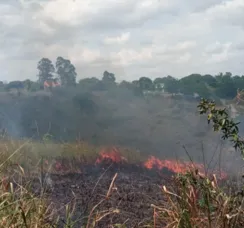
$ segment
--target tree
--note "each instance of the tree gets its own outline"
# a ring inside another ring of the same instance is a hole
[[[116,79],[114,74],[112,73],[107,72],[109,71],[104,71],[102,81],[106,83],[115,83]]]
[[[210,93],[209,89],[208,89],[206,84],[203,79],[203,77],[199,74],[192,74],[188,76],[181,79],[180,82],[180,90],[183,94],[188,95],[194,95],[194,93],[197,93],[199,96],[209,98],[211,94]]]
[[[222,140],[229,139],[235,149],[240,151],[244,159],[244,143],[243,139],[239,134],[239,130],[238,125],[239,123],[230,118],[225,108],[223,109],[216,108],[216,105],[214,101],[206,100],[207,99],[202,99],[198,106],[200,115],[206,114],[207,116],[208,123],[209,125],[212,121],[214,131],[218,132],[222,132]]]
[[[87,91],[93,90],[97,90],[99,86],[100,80],[95,77],[91,77],[93,78],[86,78],[79,80],[79,84],[78,82],[80,88],[82,88],[82,90],[89,90]]]
[[[42,58],[38,63],[37,69],[39,70],[38,74],[38,78],[40,83],[43,84],[45,80],[47,80],[52,79],[54,71],[55,71],[55,69],[52,63],[52,61],[47,58]]]
[[[119,83],[119,86],[123,88],[128,88],[129,89],[135,86],[131,83],[125,80],[123,80],[123,81]]]
[[[179,81],[173,77],[172,76],[168,76],[164,78],[163,79],[164,83],[164,87],[167,92],[174,94],[174,93],[178,93],[179,91]]]
[[[139,80],[134,80],[133,79],[132,84],[139,88],[140,86]]]
[[[151,79],[147,77],[141,77],[139,80],[139,85],[142,91],[153,91],[154,89],[154,85]]]
[[[217,81],[215,77],[211,75],[208,74],[203,76],[202,77],[203,82],[207,83],[207,85],[209,85],[211,87],[216,88],[217,86]]]
[[[29,91],[31,87],[32,82],[30,81],[32,80],[27,79],[23,81],[23,84],[26,90]]]
[[[6,90],[8,91],[12,89],[15,89],[19,91],[19,90],[24,88],[24,84],[20,81],[13,81],[9,82],[6,86]]]
[[[221,73],[220,75],[216,76],[218,85],[217,83],[216,95],[222,98],[228,99],[229,98],[233,99],[236,95],[236,88],[233,80],[231,76],[232,76],[231,73],[227,72],[224,74]]]
[[[74,86],[76,83],[76,77],[77,75],[76,70],[74,66],[71,62],[71,61],[62,57],[58,57],[56,61],[56,67],[57,73],[61,83],[61,85],[66,86]]]
[[[164,89],[165,83],[165,79],[163,78],[156,78],[153,82],[155,89],[155,90],[160,91],[162,91]]]
[[[133,83],[123,80],[119,85],[120,88],[122,88],[132,91],[135,96],[141,96],[142,94],[142,92],[140,88],[134,80],[134,83],[132,82]]]
[[[236,89],[238,89],[238,88],[242,90],[243,88],[244,90],[244,76],[241,77],[237,75],[233,77],[232,78],[233,82]]]

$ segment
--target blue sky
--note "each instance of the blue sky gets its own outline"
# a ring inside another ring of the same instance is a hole
[[[244,0],[206,0],[202,1],[190,0],[75,0],[0,0],[0,59],[1,71],[0,80],[22,80],[28,78],[35,80],[37,73],[36,66],[38,61],[44,56],[54,61],[59,56],[70,59],[77,68],[78,78],[94,76],[101,77],[104,70],[114,72],[118,80],[133,80],[142,76],[159,77],[171,75],[179,78],[195,72],[203,74],[207,73],[216,74],[220,72],[230,71],[234,74],[244,74]]]

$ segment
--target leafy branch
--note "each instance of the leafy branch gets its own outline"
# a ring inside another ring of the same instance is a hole
[[[225,108],[224,109],[216,108],[216,105],[214,101],[211,101],[206,99],[202,99],[198,106],[200,114],[207,114],[208,118],[208,124],[213,123],[213,127],[214,131],[218,132],[221,131],[223,135],[222,136],[222,140],[229,139],[233,144],[233,148],[234,146],[235,150],[239,150],[244,158],[244,141],[239,135],[239,130],[238,126],[239,122],[234,122],[229,116]]]

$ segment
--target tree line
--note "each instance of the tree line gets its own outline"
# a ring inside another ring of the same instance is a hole
[[[237,89],[244,89],[244,75],[233,75],[229,72],[224,73],[220,73],[217,75],[212,75],[208,74],[204,75],[198,74],[192,74],[178,79],[171,76],[162,77],[158,77],[153,80],[149,77],[141,76],[138,80],[130,81],[132,82],[123,80],[121,83],[116,83],[116,78],[114,74],[105,70],[101,80],[95,77],[80,79],[77,83],[77,76],[76,69],[70,60],[58,56],[54,65],[51,60],[47,58],[43,58],[38,62],[37,67],[38,72],[36,82],[29,79],[22,81],[14,81],[7,83],[0,82],[1,91],[7,91],[13,88],[20,89],[24,88],[30,92],[42,90],[44,81],[53,80],[58,80],[61,86],[66,87],[79,86],[86,90],[105,90],[117,86],[126,88],[132,90],[137,94],[143,94],[144,91],[149,91],[153,92],[156,91],[160,92],[164,91],[173,94],[177,94],[192,95],[197,94],[201,97],[208,98],[215,98],[230,99],[236,96]]]

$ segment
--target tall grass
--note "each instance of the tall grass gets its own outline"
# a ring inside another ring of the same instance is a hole
[[[196,171],[193,170],[184,175],[178,175],[174,180],[170,187],[163,186],[163,193],[165,196],[165,204],[160,206],[152,205],[157,215],[154,224],[154,228],[157,224],[165,224],[165,227],[172,228],[206,228],[204,227],[213,228],[239,228],[244,226],[244,198],[242,193],[234,194],[228,194],[219,186],[215,174],[210,178],[202,175]]]
[[[21,140],[20,141],[7,139],[0,141],[0,200],[0,227],[7,227],[16,228],[20,227],[33,228],[44,228],[59,227],[70,228],[77,227],[77,221],[72,218],[75,210],[75,200],[69,203],[64,206],[65,214],[64,220],[60,220],[59,216],[59,212],[52,203],[48,200],[46,192],[45,174],[51,170],[52,166],[52,159],[66,158],[70,162],[70,169],[73,164],[71,161],[79,159],[78,162],[93,160],[98,153],[98,148],[96,148],[84,143],[68,144],[40,143]],[[117,173],[112,180],[111,184],[106,196],[96,205],[90,205],[92,209],[83,220],[86,221],[82,227],[89,228],[95,227],[98,222],[107,216],[114,213],[120,213],[117,209],[111,208],[105,211],[100,211],[96,208],[109,198],[112,193],[114,182],[117,176]],[[31,181],[31,176],[41,176],[40,180],[41,190],[39,194],[34,194]],[[69,170],[74,172],[74,169]]]
[[[76,209],[76,199],[64,206],[65,214],[65,220],[59,219],[59,213],[53,204],[47,198],[46,192],[45,177],[48,172],[57,172],[55,165],[59,162],[63,162],[62,166],[68,168],[60,170],[63,171],[77,172],[81,163],[89,163],[95,161],[101,148],[90,145],[84,142],[57,144],[50,142],[42,142],[44,143],[30,141],[6,139],[0,142],[0,175],[1,179],[0,190],[0,227],[24,227],[28,228],[37,227],[42,227],[46,228],[57,227],[71,228],[76,227],[79,221],[73,219],[73,215]],[[146,227],[156,228],[159,227],[178,228],[206,228],[225,228],[244,227],[243,191],[235,194],[224,191],[219,185],[215,176],[209,177],[203,176],[198,171],[193,170],[184,175],[177,175],[169,186],[163,186],[162,193],[165,197],[164,203],[160,205],[152,205],[154,211],[151,224]],[[106,196],[96,205],[88,205],[91,209],[83,219],[84,223],[83,228],[90,228],[94,227],[103,219],[111,214],[120,213],[116,208],[112,208],[102,211],[100,206],[110,197],[113,191],[113,186],[117,173],[112,180]],[[140,161],[144,158],[138,153],[125,148],[119,151],[132,163]],[[40,194],[34,194],[29,181],[33,175],[40,175],[42,190]],[[110,227],[124,227],[121,225],[117,224]]]
[[[34,227],[53,227],[52,221],[54,221],[54,214],[52,209],[52,205],[47,203],[43,193],[43,195],[36,196],[31,192],[29,187],[29,183],[25,181],[26,174],[24,169],[19,163],[22,154],[28,146],[28,142],[21,143],[20,141],[5,141],[0,144],[1,157],[0,166],[1,170],[0,171],[1,182],[0,187],[0,227],[27,227],[25,228]]]
[[[193,228],[197,227],[202,228],[239,228],[244,227],[244,194],[243,190],[236,193],[226,191],[218,185],[217,179],[215,175],[210,178],[205,175],[200,174],[197,170],[192,170],[184,175],[178,175],[173,182],[173,186],[163,186],[163,192],[166,199],[164,205],[152,205],[154,209],[154,227],[156,227],[159,222],[163,223],[165,227],[172,228]],[[234,149],[244,155],[244,143],[243,138],[239,136],[238,123],[229,117],[229,115],[225,109],[217,108],[215,102],[203,99],[198,106],[200,114],[206,114],[208,122],[213,124],[213,130],[222,133],[222,139],[224,140],[229,139],[233,144]]]

